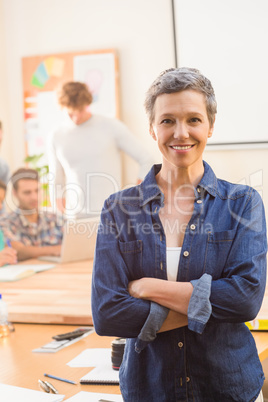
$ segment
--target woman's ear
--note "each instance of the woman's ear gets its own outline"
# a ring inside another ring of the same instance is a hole
[[[208,134],[209,139],[212,135],[214,130],[215,121],[215,118],[214,116],[214,120],[211,126],[210,127]]]
[[[154,131],[153,126],[150,126],[149,133],[150,131],[150,134],[155,141],[157,140],[157,138]]]

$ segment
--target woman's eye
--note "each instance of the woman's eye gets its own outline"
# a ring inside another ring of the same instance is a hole
[[[190,122],[193,123],[201,122],[201,119],[197,117],[194,117],[190,119]]]
[[[171,124],[172,122],[172,120],[168,119],[163,119],[161,122],[161,124]]]

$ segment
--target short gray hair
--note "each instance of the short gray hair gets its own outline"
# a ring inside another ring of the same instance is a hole
[[[183,67],[181,68],[171,68],[162,72],[151,85],[146,94],[144,106],[149,119],[150,127],[154,120],[154,109],[156,100],[159,95],[179,92],[185,90],[194,90],[204,95],[209,123],[212,128],[217,111],[217,104],[213,87],[209,79],[202,75],[198,69]]]

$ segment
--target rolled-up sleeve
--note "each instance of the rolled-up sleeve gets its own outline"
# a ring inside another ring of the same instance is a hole
[[[159,330],[166,319],[169,311],[169,309],[154,302],[151,302],[150,307],[150,311],[146,321],[143,326],[135,344],[135,352],[139,353],[151,342],[155,339]]]
[[[189,304],[187,313],[188,319],[188,328],[193,331],[201,334],[203,331],[211,315],[212,309],[210,301],[211,287],[212,276],[208,274],[204,274],[199,280],[195,280],[191,281],[194,288]]]

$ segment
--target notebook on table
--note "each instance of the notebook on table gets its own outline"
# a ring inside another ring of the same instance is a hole
[[[80,381],[81,384],[112,385],[118,385],[119,383],[119,371],[113,369],[111,363],[106,363],[108,364],[98,366],[81,378]]]
[[[37,264],[39,265],[33,264],[35,265],[29,264],[18,264],[14,265],[8,265],[5,267],[1,267],[0,270],[0,282],[11,282],[15,281],[31,276],[35,274],[55,267],[55,265],[53,264]]]
[[[95,216],[94,218],[90,218],[71,220],[66,221],[64,226],[64,230],[60,256],[43,256],[37,259],[44,261],[49,261],[57,263],[65,263],[82,260],[93,259],[95,250],[97,231],[100,218]]]

